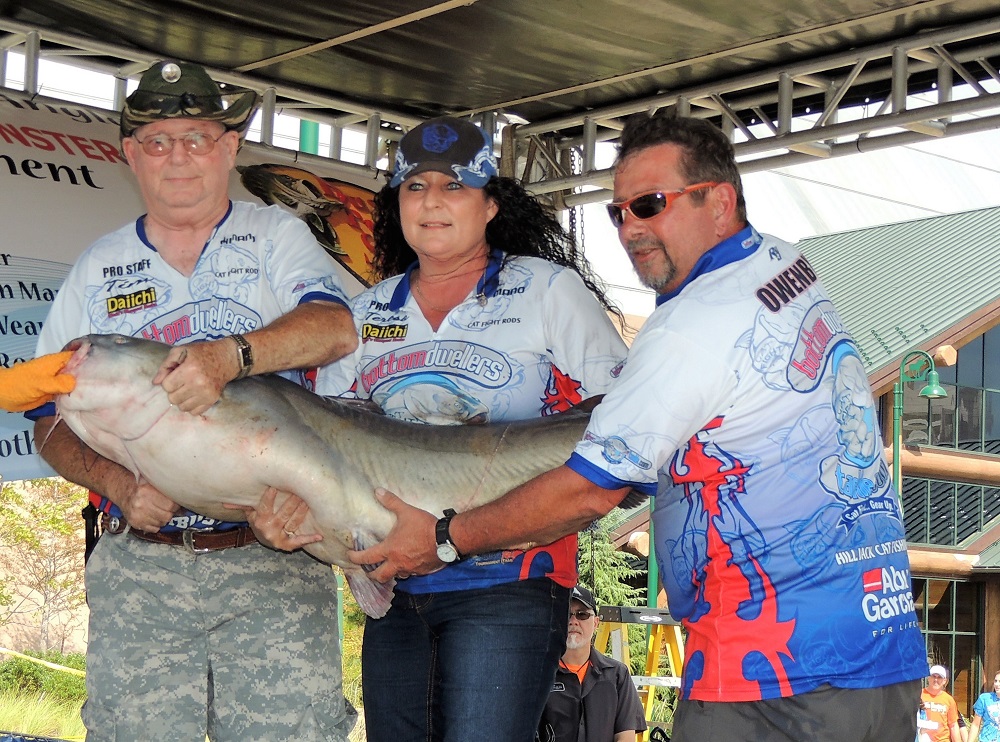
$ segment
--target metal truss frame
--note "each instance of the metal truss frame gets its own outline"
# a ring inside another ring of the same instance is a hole
[[[627,115],[673,106],[679,113],[713,119],[732,137],[743,172],[752,172],[1000,127],[1000,93],[990,93],[982,83],[991,80],[1000,85],[1000,73],[992,60],[1000,59],[1000,21],[999,17],[734,77],[727,80],[685,88],[553,120],[521,123],[506,110],[458,112],[475,116],[488,131],[499,131],[501,172],[521,179],[529,190],[562,208],[609,200],[612,171],[595,169],[597,143],[615,141]],[[332,126],[331,157],[338,165],[372,178],[378,175],[377,161],[404,131],[420,121],[395,111],[376,110],[353,101],[284,86],[237,71],[209,69],[216,79],[262,91],[261,143],[273,147],[275,115],[282,111]],[[128,79],[144,70],[157,57],[132,49],[0,19],[0,75],[5,75],[8,50],[22,49],[26,62],[24,96],[38,92],[38,64],[42,58],[73,58],[73,64],[113,74],[116,80],[115,108],[121,108]],[[341,135],[345,127],[366,132],[365,164],[349,164],[340,158]],[[957,82],[970,96],[957,99],[952,95]],[[914,94],[921,94],[921,104],[915,104]]]
[[[710,85],[700,85],[556,120],[518,125],[504,138],[506,164],[523,163],[520,177],[535,194],[552,194],[557,205],[567,207],[610,200],[611,169],[595,170],[596,143],[616,140],[627,115],[673,106],[679,114],[716,119],[734,141],[742,172],[753,172],[944,137],[1000,128],[1000,93],[990,93],[982,83],[988,79],[1000,84],[1000,73],[990,60],[1000,55],[1000,18],[932,32],[741,76]],[[582,165],[575,171],[567,168],[563,150],[577,149]],[[969,88],[971,98],[953,99],[956,77]],[[929,94],[935,99],[915,107],[914,94]],[[847,110],[846,102],[852,102],[852,120],[839,120]],[[874,111],[857,117],[860,107]]]

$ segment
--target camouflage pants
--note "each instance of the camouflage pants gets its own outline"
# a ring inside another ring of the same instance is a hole
[[[149,543],[125,534],[102,536],[87,566],[86,579],[90,617],[86,680],[88,695],[83,711],[89,742],[155,740],[205,742],[206,733],[213,742],[346,740],[357,716],[343,696],[336,607],[337,585],[333,571],[302,553],[284,554],[255,545],[197,554],[183,547]]]

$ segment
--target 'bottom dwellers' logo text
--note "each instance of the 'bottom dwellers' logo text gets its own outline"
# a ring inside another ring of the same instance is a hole
[[[862,607],[867,621],[873,622],[896,617],[913,610],[912,590],[908,570],[898,570],[891,566],[884,568],[877,568],[863,572],[863,582],[864,596],[862,600]]]

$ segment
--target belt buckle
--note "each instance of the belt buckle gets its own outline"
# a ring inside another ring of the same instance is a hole
[[[182,542],[185,547],[189,549],[192,553],[199,554],[210,552],[212,548],[197,548],[194,546],[193,537],[197,532],[190,529],[186,529],[182,531]]]

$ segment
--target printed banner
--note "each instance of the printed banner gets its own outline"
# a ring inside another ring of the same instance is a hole
[[[0,368],[33,358],[38,335],[58,288],[79,254],[99,237],[139,217],[145,209],[133,176],[119,150],[117,115],[68,104],[56,104],[0,95],[0,222],[5,226],[0,240]],[[335,164],[321,167],[294,162],[295,153],[248,143],[242,149],[229,186],[232,199],[279,205],[302,218],[338,265],[345,290],[352,295],[371,283],[369,264],[372,249],[373,197],[382,181],[350,182],[358,176],[352,171],[339,172]],[[22,415],[0,411],[0,479],[7,481],[53,475],[52,470],[39,458],[32,436],[33,424]]]
[[[69,264],[18,256],[0,250],[0,367],[6,368],[34,357],[37,337],[50,305],[70,268]],[[51,469],[37,456],[32,434],[33,424],[21,414],[0,412],[0,476],[7,481],[52,475]]]

